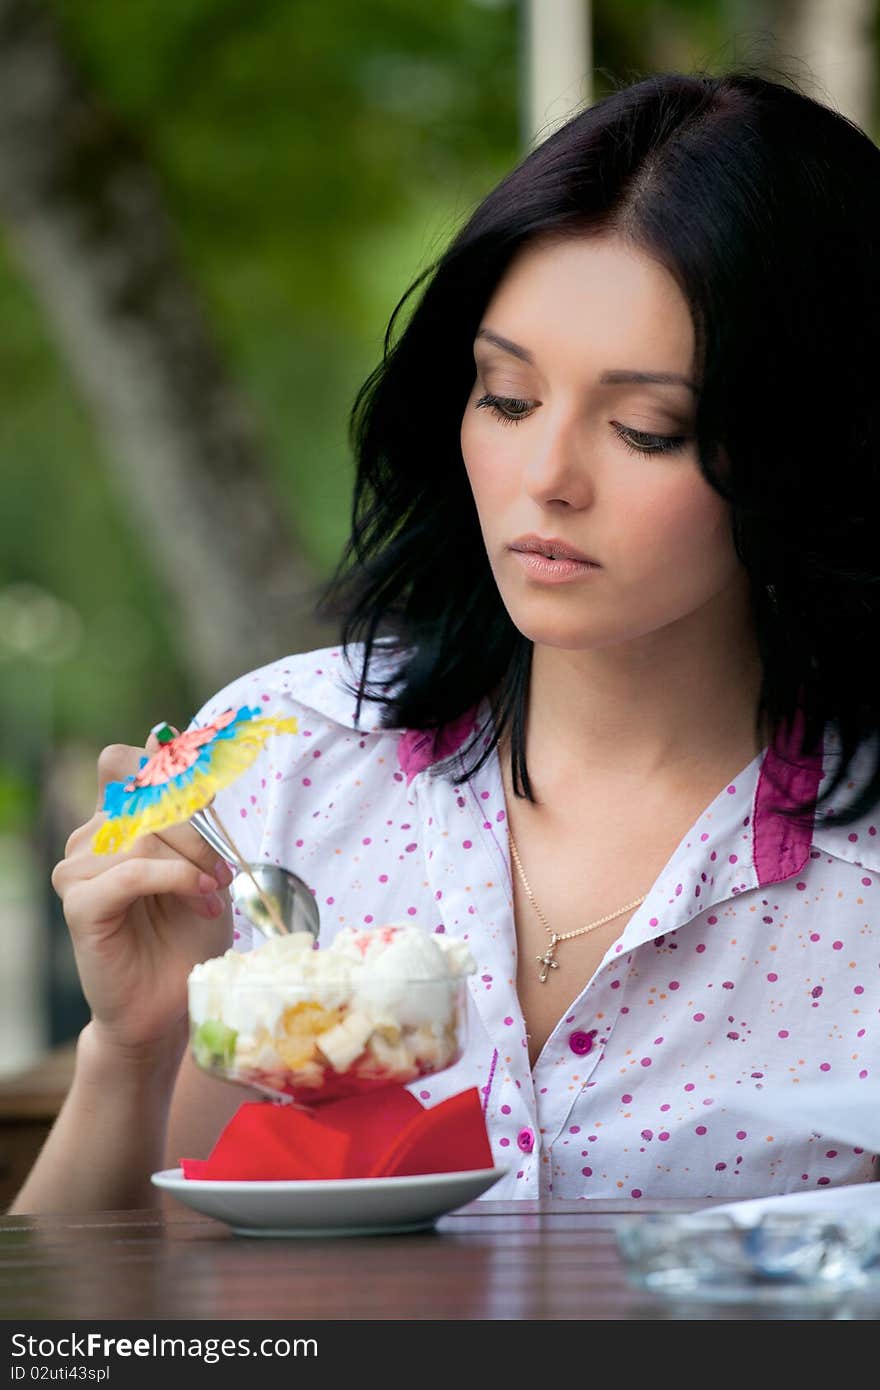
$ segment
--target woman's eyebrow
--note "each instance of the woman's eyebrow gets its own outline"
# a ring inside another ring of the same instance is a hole
[[[694,383],[684,376],[677,374],[618,369],[605,371],[599,378],[600,385],[613,385],[625,383],[683,385],[696,395],[698,389]],[[534,365],[534,358],[529,350],[504,337],[484,328],[477,332],[475,341],[483,339],[530,365]]]

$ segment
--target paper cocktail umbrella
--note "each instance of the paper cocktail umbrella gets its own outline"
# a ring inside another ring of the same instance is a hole
[[[126,780],[107,784],[103,807],[109,816],[93,837],[93,852],[101,854],[127,849],[140,835],[157,831],[187,820],[210,803],[216,792],[230,784],[251,765],[271,735],[298,732],[296,717],[263,716],[259,708],[242,707],[237,710],[228,709],[205,725],[177,735],[166,725],[157,728],[161,749],[151,757],[142,758],[138,772]]]

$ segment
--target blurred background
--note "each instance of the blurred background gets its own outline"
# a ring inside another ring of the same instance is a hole
[[[94,811],[96,754],[109,742],[140,744],[160,718],[181,725],[227,679],[279,656],[337,640],[311,617],[314,587],[328,575],[347,534],[352,472],[346,429],[355,392],[380,359],[386,324],[398,300],[498,179],[564,117],[617,86],[665,69],[724,71],[740,64],[792,79],[876,136],[877,0],[383,0],[164,0],[114,5],[102,0],[0,0],[0,933],[0,1075],[16,1072],[77,1033],[87,1018],[50,873],[71,831]]]

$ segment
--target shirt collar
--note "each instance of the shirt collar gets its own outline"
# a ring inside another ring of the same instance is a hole
[[[814,847],[875,872],[880,872],[880,806],[865,814],[850,826],[827,827],[829,807],[804,820],[791,820],[779,812],[817,797],[821,781],[830,776],[839,748],[839,737],[833,724],[826,725],[821,751],[807,756],[799,752],[804,716],[799,708],[794,718],[718,797],[705,814],[711,825],[695,831],[706,850],[703,885],[725,886],[731,893],[787,880],[803,871]],[[477,729],[491,728],[491,706],[486,698],[439,731],[387,730],[398,735],[398,759],[408,783],[421,774],[454,781],[463,769],[462,756]],[[344,726],[360,732],[381,731],[381,706],[364,699],[359,722],[354,719],[355,697],[347,686],[357,684],[340,648],[316,654],[324,658],[315,706]],[[850,793],[874,771],[868,750],[862,748],[853,761],[845,791]],[[386,674],[400,654],[390,642],[377,641],[370,673]],[[725,835],[738,843],[726,855],[729,872],[720,863]],[[748,851],[739,831],[751,827]]]
[[[817,796],[823,775],[824,751],[809,756],[798,753],[804,722],[802,711],[798,709],[793,723],[778,731],[774,740],[765,750],[757,778],[752,819],[752,865],[758,887],[791,878],[803,869],[809,857],[813,838],[814,816],[793,821],[780,813]]]

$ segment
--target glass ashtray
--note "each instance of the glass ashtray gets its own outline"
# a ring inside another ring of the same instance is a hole
[[[716,1302],[803,1303],[831,1301],[848,1294],[869,1293],[880,1298],[880,1214],[876,1209],[827,1215],[769,1211],[747,1226],[724,1212],[666,1213],[621,1217],[615,1229],[628,1278],[636,1286],[664,1296]]]
[[[462,1056],[466,1038],[467,984],[462,976],[427,979],[394,978],[359,981],[353,993],[349,979],[286,983],[281,975],[264,981],[238,980],[220,992],[210,980],[189,979],[190,1048],[197,1066],[216,1077],[309,1107],[435,1074],[455,1064]]]

